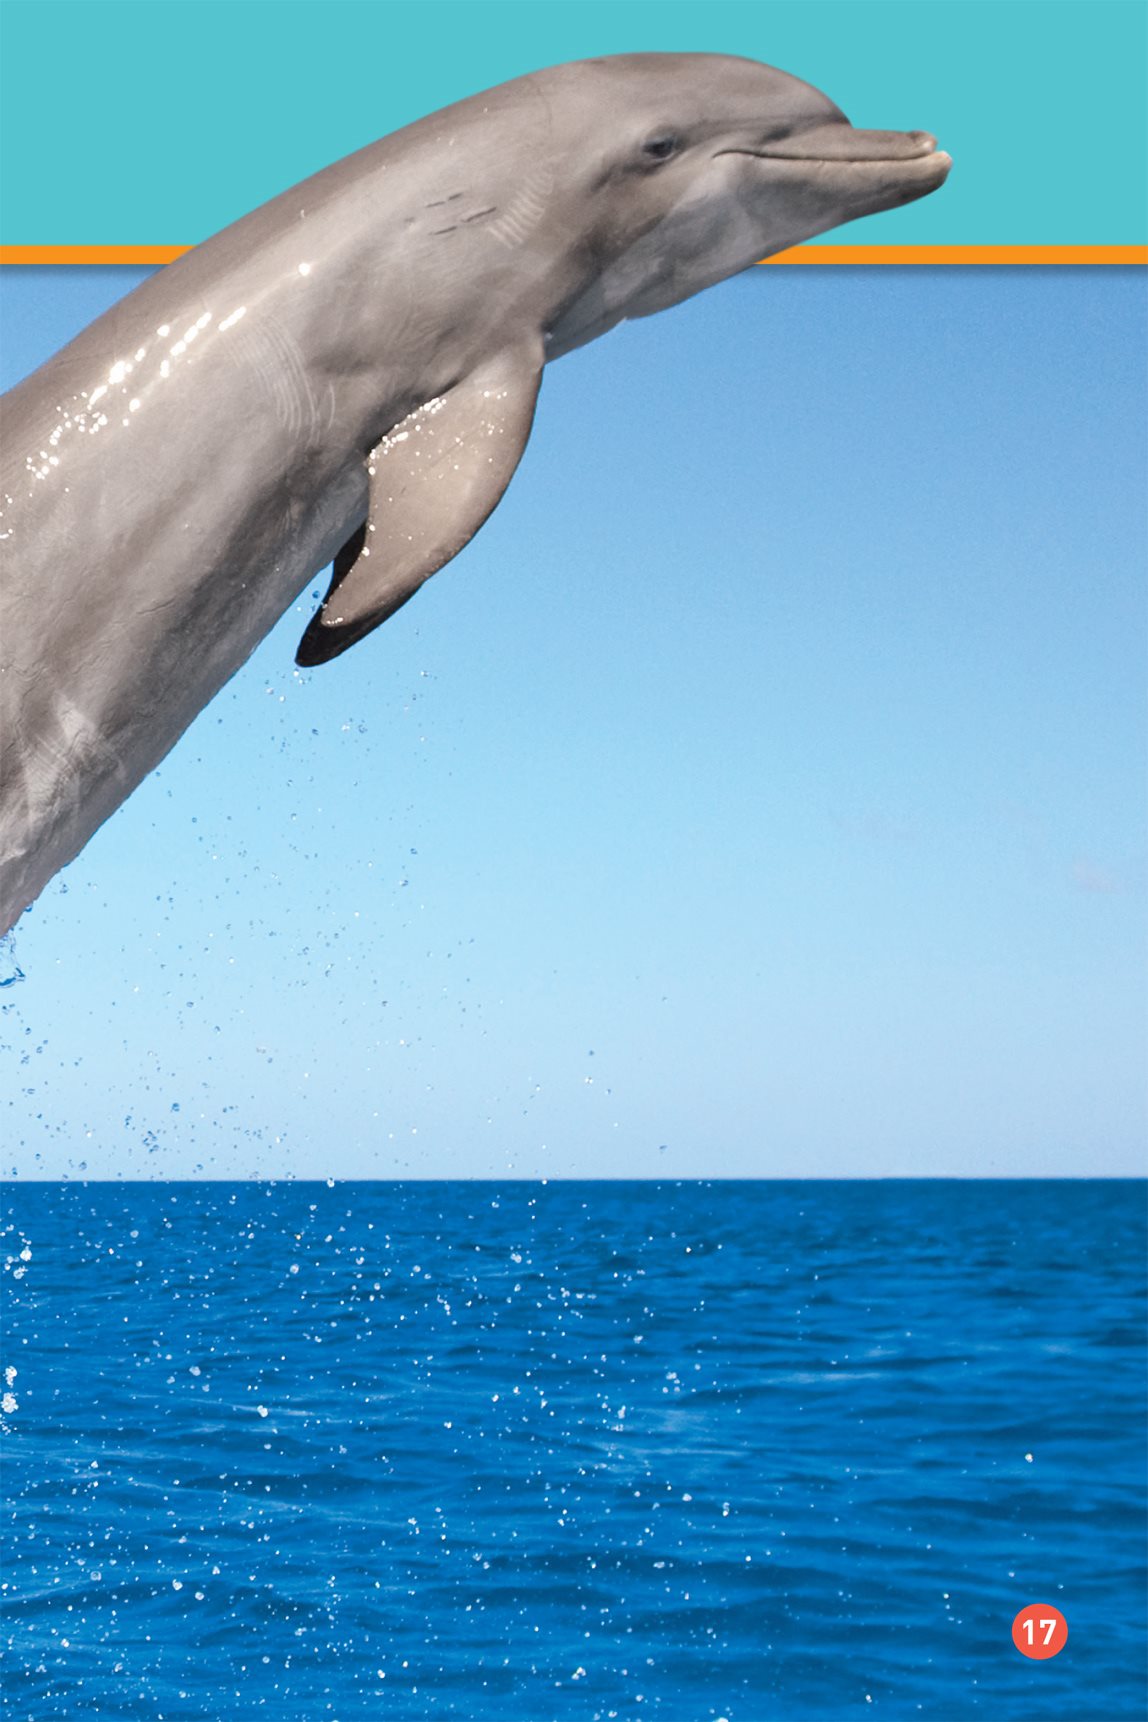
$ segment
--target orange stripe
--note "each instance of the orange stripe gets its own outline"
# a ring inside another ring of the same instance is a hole
[[[191,248],[184,246],[139,246],[53,245],[0,245],[0,265],[150,265],[170,263]]]
[[[829,244],[798,246],[763,261],[771,265],[1056,265],[1148,264],[1148,245],[1081,245],[914,245],[870,246]],[[192,248],[186,246],[0,245],[0,265],[153,265],[170,263]]]
[[[834,244],[822,246],[799,246],[764,261],[771,264],[999,265],[1073,265],[1148,264],[1148,245],[1077,246],[1073,245],[995,245],[983,246],[967,245],[867,246]]]

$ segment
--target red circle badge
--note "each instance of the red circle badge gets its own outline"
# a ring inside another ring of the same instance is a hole
[[[1017,1650],[1027,1658],[1044,1660],[1056,1656],[1065,1646],[1068,1636],[1067,1622],[1063,1614],[1052,1605],[1033,1604],[1025,1607],[1017,1614],[1012,1624],[1012,1638]]]

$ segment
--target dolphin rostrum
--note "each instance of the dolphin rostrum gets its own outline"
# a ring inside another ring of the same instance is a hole
[[[334,559],[331,589],[300,641],[298,663],[321,665],[373,630],[464,547],[501,499],[528,438],[543,366],[624,320],[666,308],[774,253],[853,218],[915,200],[940,186],[951,164],[929,134],[855,130],[829,98],[792,76],[753,61],[710,54],[635,54],[568,64],[529,75],[436,113],[346,158],[264,205],[146,281],[5,397],[2,499],[6,562],[0,630],[0,932],[12,922],[163,757],[316,573]]]

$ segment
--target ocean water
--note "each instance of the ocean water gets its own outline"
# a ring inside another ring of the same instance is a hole
[[[1134,1182],[478,1183],[16,1185],[4,1194],[4,1446],[5,1717],[470,1719],[520,1722],[836,1718],[1140,1719],[1145,1714],[1145,1186]],[[1068,1647],[1052,1661],[1027,1661],[1011,1644],[1011,1619],[1029,1602],[1054,1602],[1069,1623]]]

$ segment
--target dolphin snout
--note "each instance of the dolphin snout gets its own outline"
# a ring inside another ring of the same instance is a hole
[[[937,149],[935,136],[925,131],[881,131],[856,129],[842,118],[818,123],[782,137],[724,152],[757,158],[765,182],[787,182],[791,190],[819,200],[832,211],[831,223],[821,218],[806,231],[814,233],[860,215],[877,213],[918,199],[938,189],[945,181],[953,164],[948,154]]]
[[[949,158],[937,149],[935,136],[925,131],[902,132],[858,129],[843,120],[835,120],[798,131],[762,144],[724,153],[740,153],[767,159],[818,161],[887,162],[906,161],[932,155],[949,163]]]
[[[936,151],[936,138],[923,130],[907,132],[859,129],[847,124],[837,123],[814,128],[768,146],[763,153],[782,157],[831,161],[889,161],[908,160],[932,154]]]

